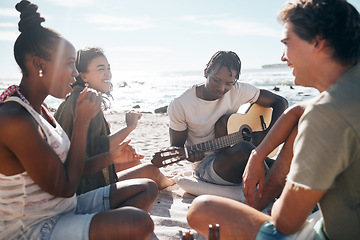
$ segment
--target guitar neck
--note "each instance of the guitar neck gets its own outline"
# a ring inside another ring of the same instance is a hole
[[[186,147],[188,151],[197,150],[201,150],[205,152],[214,151],[233,145],[242,141],[244,141],[243,137],[241,132],[236,132],[231,134],[224,136],[211,140],[197,144]]]

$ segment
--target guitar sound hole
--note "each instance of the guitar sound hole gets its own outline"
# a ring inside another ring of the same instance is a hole
[[[240,131],[242,132],[242,136],[244,141],[251,141],[251,132],[248,128],[244,128]]]

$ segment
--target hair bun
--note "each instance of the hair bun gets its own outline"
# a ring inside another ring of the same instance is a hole
[[[18,24],[18,28],[20,32],[23,32],[28,31],[35,28],[39,28],[43,26],[40,24],[46,20],[42,17],[40,15],[37,11],[38,7],[37,5],[30,2],[26,0],[22,0],[22,1],[15,5],[16,10],[20,12],[20,20]]]

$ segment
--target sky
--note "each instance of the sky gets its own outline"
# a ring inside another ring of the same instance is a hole
[[[280,40],[282,27],[277,18],[277,14],[286,0],[157,0],[33,0],[39,7],[38,11],[46,20],[42,25],[56,30],[72,43],[76,49],[94,46],[102,47],[110,63],[114,75],[149,74],[156,72],[202,71],[213,54],[219,50],[231,50],[238,54],[242,62],[242,69],[261,68],[262,65],[280,63],[283,46]],[[11,0],[0,0],[0,79],[21,77],[20,71],[13,57],[13,45],[19,33],[17,27],[19,15],[14,6],[19,1]],[[356,8],[360,11],[360,0],[349,0]]]

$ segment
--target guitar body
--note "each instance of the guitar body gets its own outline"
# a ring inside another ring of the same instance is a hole
[[[229,134],[240,131],[243,127],[247,127],[243,125],[246,125],[249,127],[250,132],[261,131],[266,130],[266,128],[270,125],[272,114],[272,109],[270,108],[263,107],[257,104],[253,104],[250,108],[246,114],[238,113],[233,114],[229,117],[227,127],[227,134]]]
[[[264,107],[257,104],[253,104],[243,113],[235,113],[222,116],[217,122],[215,126],[215,136],[216,138],[228,135],[234,133],[244,131],[248,133],[265,130],[270,124],[272,117],[272,109],[270,108]],[[277,153],[278,147],[272,151],[267,157],[273,157]],[[244,140],[246,140],[246,136],[243,136]]]
[[[182,148],[174,147],[155,153],[151,162],[158,167],[162,167],[188,158],[188,151],[195,150],[200,150],[206,152],[224,149],[237,143],[244,141],[251,141],[251,133],[258,131],[266,130],[270,124],[272,115],[272,109],[270,108],[263,107],[257,104],[253,104],[243,113],[236,113],[222,116],[215,124],[215,139],[194,145]],[[274,151],[267,156],[272,157],[276,154],[278,149],[276,148]]]

